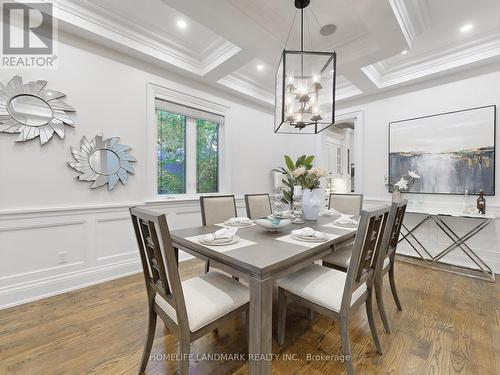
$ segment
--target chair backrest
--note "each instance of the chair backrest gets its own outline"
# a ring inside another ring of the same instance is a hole
[[[202,224],[203,226],[216,224],[221,223],[233,217],[237,216],[236,206],[235,199],[234,195],[226,195],[222,196],[201,196],[200,201]]]
[[[350,215],[359,216],[361,213],[363,201],[363,194],[359,194],[347,193],[346,194],[340,193],[330,193],[329,200],[329,209],[332,208],[342,213]]]
[[[149,300],[152,305],[156,294],[158,294],[169,303],[176,312],[177,316],[177,322],[187,322],[187,316],[184,297],[178,268],[177,257],[173,247],[165,214],[159,214],[143,209],[132,207],[130,212],[140,254]]]
[[[373,276],[382,244],[388,221],[390,212],[390,206],[381,208],[362,211],[361,217],[355,239],[351,258],[347,273],[343,299],[343,305],[350,306],[351,294],[363,283],[373,283]]]
[[[260,194],[244,194],[247,216],[251,219],[253,219],[270,215],[272,212],[270,197],[268,193],[264,193]]]

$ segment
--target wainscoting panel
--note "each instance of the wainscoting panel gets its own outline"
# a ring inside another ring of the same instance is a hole
[[[41,209],[0,212],[0,309],[13,306],[140,272],[141,268],[137,246],[129,214],[129,207],[140,205],[157,212],[165,213],[171,230],[201,225],[200,209],[198,200],[158,202],[147,204],[141,202],[116,205]],[[245,215],[244,201],[239,197],[237,204],[239,215]],[[181,252],[180,261],[191,258],[188,254]]]
[[[137,255],[137,249],[135,235],[134,237],[132,222],[129,215],[98,219],[95,222],[95,246],[97,261],[101,264],[105,264],[128,259]]]

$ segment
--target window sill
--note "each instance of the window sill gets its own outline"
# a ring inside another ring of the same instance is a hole
[[[209,193],[205,194],[187,195],[182,195],[174,196],[176,195],[166,196],[159,196],[155,199],[150,200],[146,201],[146,204],[163,204],[172,202],[173,203],[190,203],[199,202],[200,196],[210,196],[229,195],[229,193]],[[235,196],[236,201],[243,201],[243,196]]]

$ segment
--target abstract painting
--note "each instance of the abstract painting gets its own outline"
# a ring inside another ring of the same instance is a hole
[[[482,107],[451,112],[392,122],[389,125],[389,178],[392,183],[410,171],[415,171],[422,177],[409,187],[408,192],[417,193],[444,194],[463,194],[466,190],[471,194],[478,194],[481,189],[487,195],[495,195],[495,189],[496,105]]]

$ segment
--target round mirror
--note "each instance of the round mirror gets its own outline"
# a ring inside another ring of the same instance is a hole
[[[53,113],[49,104],[44,100],[37,96],[26,94],[22,94],[12,98],[9,102],[7,106],[8,111],[12,118],[25,125],[34,127],[46,125],[46,124],[50,123],[53,118]]]
[[[98,149],[91,154],[89,158],[89,164],[92,170],[97,173],[101,175],[110,175],[116,173],[120,168],[120,159],[116,153],[108,149]]]

